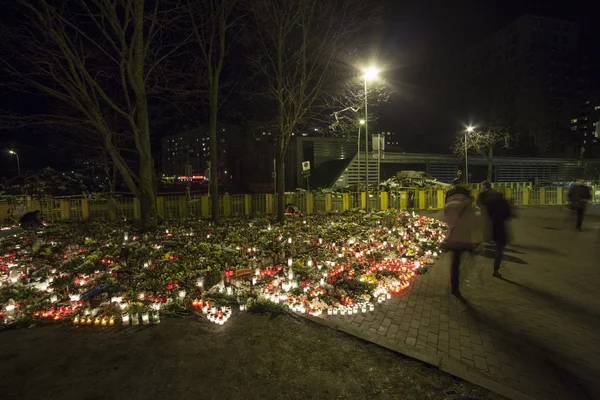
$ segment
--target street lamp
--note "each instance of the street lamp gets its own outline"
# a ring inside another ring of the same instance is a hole
[[[365,96],[364,100],[365,116],[365,142],[366,146],[365,151],[365,163],[366,175],[365,179],[366,203],[366,212],[369,208],[368,177],[369,170],[368,163],[368,88],[367,84],[368,80],[371,80],[377,78],[378,72],[377,68],[372,67],[368,67],[364,72],[364,84]]]
[[[17,160],[18,172],[19,177],[21,174],[20,166],[20,162],[18,153],[13,150],[9,150],[9,154],[15,155]]]
[[[360,184],[360,152],[361,126],[365,124],[365,120],[360,118],[359,123],[358,135],[357,146],[357,178],[358,176],[357,182],[358,187]]]
[[[465,142],[464,146],[465,156],[465,184],[468,184],[469,177],[468,172],[468,153],[467,136],[468,134],[473,132],[474,131],[474,127],[469,125],[466,129],[464,137],[464,142]]]

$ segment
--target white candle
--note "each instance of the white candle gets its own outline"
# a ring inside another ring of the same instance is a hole
[[[293,262],[292,258],[288,258],[288,267],[292,267]]]
[[[142,323],[144,324],[148,324],[149,322],[149,315],[147,312],[142,314]]]
[[[131,319],[132,325],[138,325],[139,323],[139,315],[136,313],[132,314],[131,315]]]
[[[156,324],[160,323],[160,315],[159,311],[154,311],[152,314],[152,322]]]

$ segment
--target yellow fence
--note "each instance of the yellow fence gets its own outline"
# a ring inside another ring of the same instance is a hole
[[[409,210],[438,210],[444,207],[446,191],[430,189],[423,190],[416,189],[396,192],[382,192],[378,195],[364,193],[338,193],[334,194],[312,193],[290,194],[286,195],[286,204],[294,204],[303,213],[314,213],[363,209],[368,205],[370,210],[404,209]],[[112,199],[93,199],[71,198],[67,199],[49,198],[27,201],[27,210],[41,209],[45,221],[71,220],[85,220],[90,219],[99,220],[138,219],[140,212],[139,202],[134,198],[121,197]],[[277,208],[276,199],[273,194],[255,194],[251,195],[223,195],[218,197],[220,214],[224,216],[250,216],[275,214]],[[568,187],[543,187],[531,188],[524,186],[512,185],[495,187],[514,205],[565,205],[568,201]],[[205,196],[195,199],[176,196],[157,197],[158,214],[164,219],[188,218],[206,218],[211,216],[211,197]],[[15,219],[16,210],[11,203],[0,203],[0,213],[5,223]],[[592,187],[593,202],[600,202],[600,186]],[[480,188],[472,187],[473,194],[477,196]]]

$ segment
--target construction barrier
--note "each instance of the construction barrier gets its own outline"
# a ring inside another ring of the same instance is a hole
[[[294,204],[302,213],[343,212],[368,208],[375,211],[400,209],[409,210],[441,210],[445,203],[446,191],[438,189],[410,189],[396,192],[366,193],[314,193],[306,192],[286,195],[286,204]],[[132,197],[92,199],[80,198],[46,198],[39,200],[29,199],[18,207],[11,201],[0,202],[0,215],[4,223],[14,223],[23,212],[40,209],[44,219],[49,222],[60,221],[138,219],[140,215],[139,201]],[[555,186],[547,187],[530,187],[526,185],[512,184],[508,185],[496,185],[496,189],[504,195],[514,206],[559,206],[568,204],[568,187]],[[258,194],[246,195],[219,195],[219,212],[224,216],[255,216],[276,214],[277,208],[276,197],[272,194]],[[162,196],[157,198],[157,210],[160,217],[165,219],[192,218],[210,218],[212,199],[208,196],[191,199],[184,196]],[[600,202],[600,186],[592,186],[591,190],[592,194],[592,202]],[[473,185],[472,192],[476,196],[480,188]]]

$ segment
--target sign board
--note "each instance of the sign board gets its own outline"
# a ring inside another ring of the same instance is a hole
[[[310,171],[310,161],[303,161],[302,164],[302,168],[303,172]]]
[[[385,149],[385,136],[382,134],[374,134],[372,137],[372,150],[375,151],[384,151]]]

